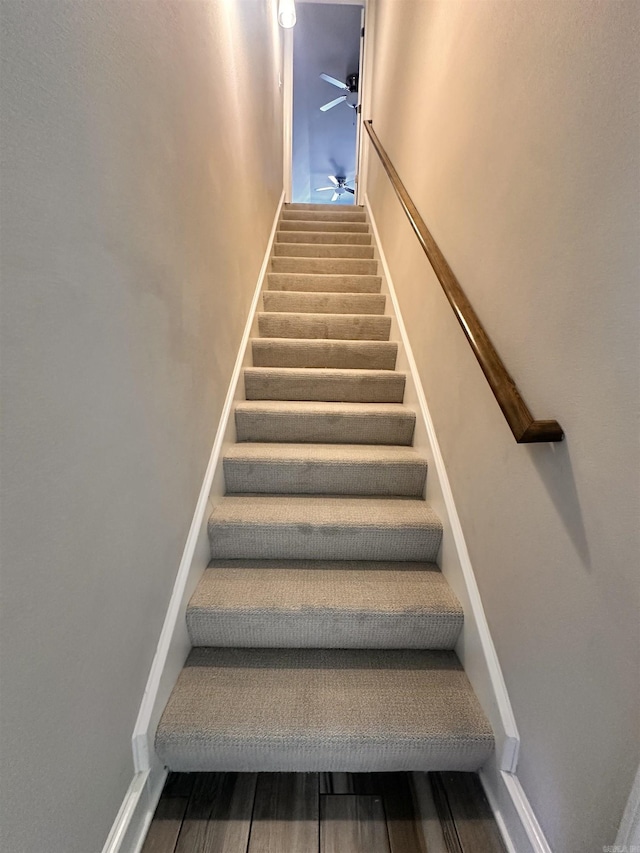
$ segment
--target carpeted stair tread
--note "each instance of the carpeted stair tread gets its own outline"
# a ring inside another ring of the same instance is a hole
[[[307,273],[267,273],[268,290],[287,291],[354,293],[379,293],[381,289],[381,277],[377,275],[362,275]]]
[[[323,368],[252,367],[244,370],[245,395],[247,400],[313,401],[371,403],[402,403],[406,378],[404,373],[387,371]]]
[[[254,366],[269,367],[298,367],[302,368],[321,367],[382,370],[395,370],[398,343],[387,341],[353,341],[321,339],[255,338],[251,340],[253,361]]]
[[[210,514],[208,528],[212,559],[309,559],[435,561],[442,537],[442,525],[440,519],[427,503],[421,500],[399,498],[287,495],[263,496],[225,496]]]
[[[173,771],[324,771],[477,770],[493,752],[493,734],[454,651],[298,649],[233,649],[197,647],[191,651],[162,716],[156,734],[156,751],[161,761]]]
[[[259,334],[271,338],[311,338],[357,340],[389,340],[392,317],[378,314],[346,314],[279,312],[257,312]]]
[[[415,450],[402,446],[310,444],[238,443],[228,448],[223,461],[227,493],[303,494],[321,494],[388,495],[422,498],[427,472],[427,462]]]
[[[371,259],[375,256],[373,246],[349,244],[295,243],[274,243],[274,256],[341,258],[358,258]]]
[[[346,293],[291,291],[282,291],[268,290],[263,293],[264,311],[269,312],[278,312],[312,314],[317,313],[357,315],[383,315],[385,311],[386,298],[383,294],[369,293]]]
[[[317,222],[331,221],[332,222],[349,222],[353,221],[362,222],[366,222],[366,215],[363,208],[339,206],[331,210],[318,210],[294,209],[284,208],[282,212],[282,220],[297,220],[301,221],[306,220]]]
[[[436,565],[427,563],[381,563],[302,561],[214,561],[204,573],[187,607],[187,625],[193,646],[300,648],[454,648],[463,622],[462,608]]]
[[[412,445],[416,417],[415,412],[403,404],[377,404],[300,401],[248,401],[236,403],[235,418],[238,441],[273,442],[302,442],[401,445]]]
[[[332,274],[375,275],[378,271],[378,260],[343,258],[308,258],[272,256],[271,263],[271,271],[276,272],[303,273]]]
[[[293,219],[287,218],[281,220],[278,225],[278,229],[282,231],[294,231],[298,232],[303,231],[344,232],[369,233],[369,227],[366,221],[340,221]]]
[[[368,245],[372,244],[372,234],[356,232],[307,231],[279,231],[276,232],[276,243],[302,243],[343,244]]]

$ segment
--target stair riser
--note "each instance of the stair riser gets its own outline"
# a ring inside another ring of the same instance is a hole
[[[324,222],[328,221],[335,222],[366,222],[366,215],[363,209],[351,209],[343,206],[337,207],[332,210],[308,210],[300,209],[294,210],[284,209],[282,213],[282,220],[290,220]]]
[[[343,294],[311,293],[279,291],[264,291],[263,296],[264,311],[270,312],[346,314],[367,314],[384,315],[386,300],[385,296],[381,294]]]
[[[372,239],[371,234],[352,232],[341,232],[343,233],[304,231],[300,232],[290,231],[278,231],[276,234],[276,244],[283,243],[291,244],[295,243],[310,244],[308,243],[333,244],[371,245]]]
[[[267,273],[268,290],[285,291],[352,293],[379,293],[381,289],[381,277],[374,275],[338,275]]]
[[[364,403],[401,403],[404,397],[405,375],[389,371],[381,375],[370,371],[363,375],[353,379],[342,375],[315,375],[311,378],[302,373],[291,375],[262,372],[246,369],[244,374],[246,400],[303,401]]]
[[[390,316],[364,315],[339,315],[283,313],[260,313],[258,315],[258,325],[260,336],[271,338],[318,339],[384,341],[389,341],[391,322]]]
[[[284,231],[294,231],[299,232],[303,231],[361,233],[369,233],[369,227],[367,223],[354,221],[347,222],[292,220],[281,220],[279,224],[279,230]]]
[[[292,461],[265,462],[224,459],[224,468],[226,487],[228,493],[295,494],[323,494],[404,496],[422,498],[426,479],[426,463],[406,464],[334,464]]]
[[[405,740],[397,736],[391,745],[386,737],[383,751],[380,737],[368,739],[361,737],[336,737],[329,745],[325,741],[304,743],[295,746],[289,741],[284,743],[281,737],[258,736],[249,744],[238,745],[231,736],[222,735],[198,748],[188,740],[185,744],[157,743],[156,748],[161,761],[173,772],[297,772],[368,773],[373,772],[434,772],[443,771],[476,772],[493,753],[493,744],[482,741],[458,745],[447,742],[427,746],[410,738]],[[290,697],[283,691],[282,701],[291,701]]]
[[[376,275],[378,271],[378,262],[374,260],[344,258],[307,258],[285,257],[271,257],[271,268],[272,272],[350,275]]]
[[[435,561],[440,547],[441,529],[395,526],[382,530],[373,526],[346,525],[341,527],[325,525],[314,525],[312,521],[305,525],[289,524],[259,524],[223,523],[211,519],[208,527],[212,559],[286,559],[353,560]]]
[[[254,413],[236,410],[235,418],[238,441],[261,442],[352,444],[372,444],[412,446],[415,424],[415,415],[411,413],[401,415],[375,416],[346,416],[327,414]]]
[[[333,258],[344,258],[373,259],[374,253],[372,246],[346,245],[279,243],[274,243],[274,256]]]
[[[346,341],[342,342],[315,340],[303,341],[280,339],[252,339],[253,365],[267,367],[317,368],[394,370],[397,356],[397,344],[389,342],[356,342]]]
[[[462,616],[445,616],[404,614],[392,617],[358,611],[337,612],[324,610],[295,613],[277,610],[255,614],[243,611],[203,611],[190,608],[187,612],[187,623],[192,645],[202,647],[272,648],[430,649],[453,649],[458,638],[463,622]]]

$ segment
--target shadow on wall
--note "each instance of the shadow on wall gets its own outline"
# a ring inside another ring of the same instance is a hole
[[[571,460],[568,440],[566,439],[561,443],[546,445],[528,445],[527,449],[534,467],[537,471],[544,486],[549,495],[582,563],[587,570],[592,570],[591,558],[584,521]]]

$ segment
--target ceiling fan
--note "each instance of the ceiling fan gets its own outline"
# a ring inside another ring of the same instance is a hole
[[[320,107],[321,111],[325,112],[343,102],[353,109],[357,109],[358,93],[358,74],[347,75],[346,82],[342,82],[329,75],[323,73],[319,76],[327,82],[344,91],[346,93],[335,99]]]
[[[339,199],[345,192],[355,194],[355,190],[350,187],[346,186],[347,180],[345,176],[335,176],[329,175],[328,177],[332,184],[331,186],[326,187],[316,188],[316,191],[334,191],[331,200],[333,202]]]

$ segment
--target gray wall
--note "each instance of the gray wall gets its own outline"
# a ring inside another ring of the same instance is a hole
[[[130,739],[208,458],[282,185],[281,96],[277,85],[282,53],[272,5],[260,0],[184,2],[180,0],[61,2],[2,2],[2,222],[2,571],[1,666],[2,850],[14,853],[96,853],[101,849],[133,774]]]
[[[537,418],[557,417],[567,432],[561,446],[517,446],[381,168],[372,159],[369,192],[449,474],[486,612],[522,737],[518,775],[552,847],[557,853],[584,853],[612,845],[638,761],[640,636],[638,630],[639,405],[638,359],[639,91],[638,45],[640,5],[630,2],[426,2],[422,0],[378,0],[373,91],[375,129]]]
[[[349,5],[298,3],[297,8],[297,22],[293,32],[294,42],[293,105],[293,148],[292,201],[303,203],[330,203],[332,192],[315,192],[316,188],[330,185],[327,175],[344,175],[349,179],[351,188],[355,188],[356,134],[355,111],[343,103],[323,113],[319,108],[345,92],[318,77],[322,72],[344,82],[347,75],[358,71],[360,40],[361,7]],[[344,193],[338,203],[354,204],[353,194]]]

